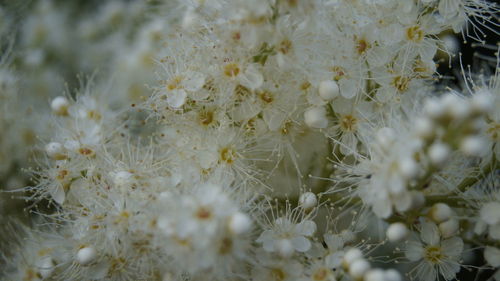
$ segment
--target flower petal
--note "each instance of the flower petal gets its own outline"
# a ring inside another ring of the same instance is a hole
[[[315,232],[317,228],[315,223],[313,221],[307,220],[305,220],[301,222],[296,226],[296,233],[300,235],[309,236],[313,235]]]
[[[429,221],[423,221],[422,224],[421,233],[421,237],[422,241],[429,245],[436,245],[439,243],[440,239],[439,235],[439,231],[436,225],[436,224],[433,223]]]
[[[308,251],[311,247],[311,243],[308,239],[303,236],[297,236],[293,238],[292,237],[291,243],[292,241],[292,245],[296,251],[303,252],[304,252]]]
[[[449,257],[457,259],[461,256],[464,246],[464,244],[461,238],[457,237],[453,237],[451,238],[443,241],[441,244],[442,249],[443,253]]]
[[[406,248],[405,253],[406,258],[410,261],[417,261],[421,259],[422,259],[424,250],[421,243],[414,241],[410,242],[409,242]]]

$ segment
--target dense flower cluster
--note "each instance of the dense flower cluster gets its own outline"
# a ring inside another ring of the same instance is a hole
[[[454,280],[462,269],[478,268],[500,281],[500,271],[491,271],[500,266],[500,138],[500,71],[461,74],[464,83],[445,87],[437,70],[439,52],[451,60],[457,48],[449,33],[459,33],[469,40],[483,41],[484,29],[498,29],[498,6],[483,0],[285,0],[109,1],[93,7],[77,1],[70,3],[45,0],[19,7],[15,5],[0,6],[0,131],[0,234],[0,279],[5,280],[156,280],[353,281]],[[24,199],[26,209],[21,208],[16,198]],[[6,36],[18,25],[17,36]],[[74,81],[80,72],[90,75]]]

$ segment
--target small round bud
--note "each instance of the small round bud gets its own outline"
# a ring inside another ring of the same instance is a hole
[[[277,243],[276,245],[278,253],[283,257],[287,258],[292,256],[294,252],[294,248],[291,241],[290,240],[285,238],[286,239],[280,239]]]
[[[470,156],[480,156],[484,153],[487,146],[486,146],[484,141],[481,137],[477,136],[469,136],[462,140],[461,144],[460,145],[461,150],[466,154]]]
[[[326,101],[328,101],[332,100],[339,95],[340,92],[338,84],[334,81],[330,80],[326,80],[319,83],[319,94],[322,99]]]
[[[326,110],[322,107],[316,107],[308,109],[304,114],[305,124],[312,128],[318,128],[316,129],[326,128],[328,124],[328,120],[326,114]]]
[[[238,235],[246,233],[250,230],[252,226],[252,222],[248,215],[245,214],[240,212],[237,212],[230,217],[229,226],[230,231],[235,234]]]
[[[444,164],[450,154],[451,151],[448,145],[441,143],[433,143],[429,148],[428,152],[430,161],[435,165],[440,165]]]
[[[386,232],[386,235],[390,242],[399,242],[406,238],[409,233],[408,229],[405,224],[397,222],[398,223],[392,223],[388,228]]]
[[[387,269],[385,273],[385,281],[401,281],[403,280],[401,274],[397,271],[394,269]]]
[[[440,223],[449,219],[450,219],[451,216],[453,212],[451,208],[446,204],[442,203],[438,203],[434,204],[430,211],[430,215],[433,220],[438,223]]]
[[[489,202],[482,206],[481,210],[480,211],[480,216],[481,220],[485,222],[489,225],[495,225],[500,223],[500,202]]]
[[[401,159],[399,164],[400,168],[400,170],[403,176],[408,179],[413,179],[418,176],[419,172],[419,167],[415,160],[414,160],[410,157],[406,157],[402,159]]]
[[[443,238],[449,238],[453,236],[458,232],[459,228],[459,223],[457,219],[452,218],[439,224],[439,229],[441,234]]]
[[[349,273],[353,278],[357,279],[361,279],[370,268],[370,263],[364,259],[360,258],[353,261],[349,267]]]
[[[352,248],[348,250],[344,256],[344,261],[347,266],[349,266],[355,260],[364,258],[363,257],[363,253],[357,248]]]
[[[84,266],[89,264],[95,261],[96,257],[97,257],[97,253],[95,249],[91,247],[84,247],[79,250],[78,251],[76,255],[76,260],[79,264]]]
[[[494,247],[488,246],[485,249],[484,253],[484,257],[487,262],[492,266],[497,268],[500,267],[500,249]]]
[[[310,210],[316,207],[318,200],[317,202],[317,198],[315,194],[311,192],[306,192],[301,195],[299,199],[299,204],[306,210]]]
[[[68,114],[69,101],[64,97],[60,96],[59,96],[55,98],[54,98],[51,103],[51,108],[55,114],[59,115],[64,116]]]
[[[66,158],[65,149],[62,144],[61,144],[57,142],[50,142],[45,146],[45,150],[48,156],[54,159],[58,160],[62,160]]]
[[[448,35],[449,34],[442,36],[441,40],[443,41],[445,48],[450,54],[455,54],[459,51],[460,47],[460,45],[458,41],[456,36]],[[428,3],[430,2],[434,2],[434,0],[430,1],[428,0],[424,1]]]
[[[415,129],[417,136],[425,139],[430,138],[434,135],[435,131],[434,130],[434,125],[432,121],[427,118],[418,118],[415,123]]]
[[[378,269],[370,269],[365,275],[363,280],[366,281],[386,281],[385,276],[385,272],[381,269],[380,269],[376,268]]]

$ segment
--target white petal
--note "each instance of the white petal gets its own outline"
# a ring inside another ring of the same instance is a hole
[[[381,218],[388,218],[392,213],[392,208],[390,200],[386,199],[376,199],[376,200],[373,206],[373,210],[376,215]]]
[[[435,268],[427,263],[428,262],[423,262],[422,265],[417,272],[417,278],[422,281],[432,281],[436,280],[438,276]]]
[[[235,120],[233,121],[238,121],[247,120],[255,116],[260,113],[261,109],[261,108],[258,104],[251,100],[245,100],[231,112],[231,117]]]
[[[324,236],[324,240],[327,245],[329,250],[331,251],[335,250],[340,249],[343,247],[344,243],[343,238],[340,236],[338,235],[326,234]]]
[[[445,240],[441,243],[442,250],[445,255],[452,258],[458,259],[461,255],[463,250],[464,244],[461,238],[457,237],[452,237],[452,238]]]
[[[408,243],[405,251],[405,255],[408,260],[413,261],[417,261],[421,259],[422,259],[424,250],[421,243],[414,241],[412,241]]]
[[[439,265],[439,270],[442,276],[447,280],[451,280],[455,278],[456,274],[459,270],[460,272],[460,264],[456,263],[458,262],[449,261],[445,261],[440,264]]]
[[[341,79],[340,86],[341,90],[340,92],[343,97],[349,99],[353,98],[357,93],[357,81],[350,79],[347,80],[343,79],[342,81]]]
[[[51,195],[53,200],[60,205],[64,203],[65,199],[65,192],[62,186],[57,185],[55,188],[49,190],[50,195]]]
[[[440,240],[438,227],[433,223],[428,221],[424,221],[423,223],[422,221],[421,235],[422,241],[429,245],[436,245],[438,244]]]
[[[205,76],[203,73],[192,71],[187,71],[184,75],[185,79],[182,82],[183,85],[185,90],[193,92],[197,91],[201,89],[205,83]]]
[[[271,131],[274,131],[280,128],[286,118],[287,114],[278,110],[264,110],[263,114],[263,118],[266,123]]]
[[[178,90],[174,90],[169,92],[167,98],[167,103],[171,106],[175,108],[178,108],[184,105],[187,95],[187,93],[182,89]]]
[[[300,235],[309,236],[313,235],[315,233],[316,229],[317,228],[315,223],[314,222],[309,220],[307,220],[300,222],[296,227],[296,233]]]
[[[306,238],[303,236],[296,236],[298,237],[294,237],[291,241],[294,248],[296,250],[300,252],[304,252],[309,250],[311,246],[311,242]]]
[[[249,88],[253,90],[258,88],[262,86],[264,80],[262,75],[254,64],[250,64],[245,71],[241,77],[239,78],[242,85]]]

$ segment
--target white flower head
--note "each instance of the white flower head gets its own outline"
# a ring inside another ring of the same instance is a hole
[[[418,265],[409,273],[414,277],[422,281],[429,281],[438,280],[439,276],[443,276],[447,280],[452,280],[460,269],[460,259],[464,246],[462,239],[456,236],[448,239],[442,240],[440,236],[439,230],[435,223],[425,220],[421,222],[420,239],[409,242],[406,249],[405,254],[407,259],[413,262],[418,262]]]

